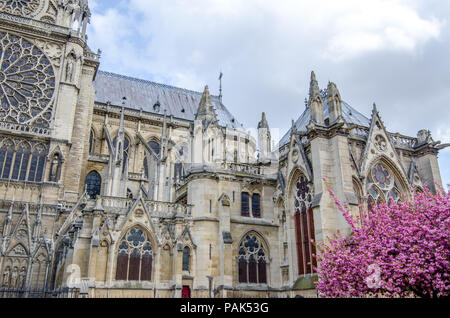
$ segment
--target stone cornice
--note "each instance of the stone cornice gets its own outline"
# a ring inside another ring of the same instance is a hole
[[[156,125],[162,127],[164,119],[164,115],[151,113],[130,108],[125,108],[125,112],[124,116],[126,121],[139,122],[139,121],[144,124]],[[108,105],[101,103],[95,102],[94,107],[94,114],[96,115],[105,116],[107,113],[110,118],[120,119],[121,106]],[[192,121],[177,118],[170,116],[167,119],[167,127],[180,128],[185,128],[189,129]]]

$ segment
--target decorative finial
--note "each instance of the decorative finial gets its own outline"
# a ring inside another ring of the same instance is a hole
[[[219,79],[220,84],[219,93],[219,98],[222,103],[222,82],[223,74],[224,73],[220,72]]]
[[[312,100],[316,98],[316,97],[320,97],[320,90],[315,74],[313,70],[311,73],[310,89],[309,93],[310,97],[310,100]]]

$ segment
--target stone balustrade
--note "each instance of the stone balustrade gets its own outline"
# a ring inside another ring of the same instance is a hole
[[[231,163],[225,162],[220,165],[221,169],[231,171],[237,173],[241,173],[255,175],[263,175],[264,173],[263,168],[260,166],[248,164],[236,163]]]
[[[187,205],[175,203],[156,201],[148,200],[144,200],[147,209],[152,217],[171,217],[176,214],[178,215],[182,215],[189,218],[192,214],[192,205]],[[133,204],[135,199],[124,198],[110,197],[102,197],[102,207],[110,209],[123,213],[128,211]]]
[[[2,122],[0,122],[0,130],[6,130],[10,132],[20,133],[32,135],[37,136],[50,136],[51,134],[51,129],[47,128],[34,127],[32,126],[14,123]]]

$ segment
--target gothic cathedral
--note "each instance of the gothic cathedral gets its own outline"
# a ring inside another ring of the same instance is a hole
[[[311,240],[321,243],[338,230],[348,234],[349,228],[328,192],[330,188],[355,214],[374,203],[408,199],[426,186],[432,190],[441,183],[437,154],[444,146],[433,140],[429,131],[420,129],[416,138],[389,132],[375,106],[368,118],[343,101],[336,85],[329,82],[327,89],[320,89],[312,72],[309,99],[302,115],[276,146],[272,145],[270,128],[265,113],[258,125],[258,138],[253,138],[223,104],[221,96],[210,95],[207,85],[202,93],[98,70],[101,52],[92,52],[87,44],[86,29],[91,17],[87,0],[1,0],[0,7],[0,297],[5,290],[28,292],[74,288],[86,297],[271,297],[317,296],[314,286],[315,247]]]

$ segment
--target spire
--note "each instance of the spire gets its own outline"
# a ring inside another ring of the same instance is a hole
[[[222,91],[222,82],[223,74],[224,73],[220,72],[219,79],[220,83],[220,87],[219,92],[220,90],[219,97],[219,98],[222,103],[222,96],[223,98]]]
[[[214,111],[212,101],[209,90],[208,86],[206,85],[200,102],[196,116],[196,119],[212,119],[216,120],[216,115]]]
[[[335,83],[331,82],[329,82],[327,88],[327,103],[329,118],[330,123],[334,123],[336,121],[340,118],[342,118],[342,100],[338,89]]]
[[[263,128],[269,128],[269,126],[267,121],[265,112],[262,113],[262,118],[260,122],[258,124],[258,129]]]
[[[310,98],[310,102],[318,97],[320,97],[321,96],[319,87],[318,82],[316,79],[316,76],[313,70],[311,73],[310,88],[309,92]]]
[[[327,88],[327,97],[334,97],[338,96],[340,100],[340,94],[338,89],[337,88],[336,84],[332,82],[329,82]]]
[[[322,125],[324,124],[324,118],[323,101],[318,83],[314,71],[312,71],[311,76],[309,96],[309,104],[311,111],[311,122]]]

